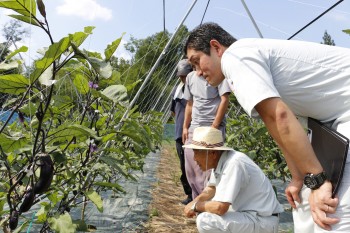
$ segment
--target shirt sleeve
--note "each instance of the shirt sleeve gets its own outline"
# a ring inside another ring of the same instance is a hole
[[[229,85],[227,81],[227,79],[224,79],[218,87],[218,91],[220,96],[222,96],[227,93],[231,93],[231,90]]]
[[[208,181],[207,186],[216,186],[216,181],[215,176],[214,169],[211,169],[211,172],[210,177]]]
[[[189,86],[191,81],[190,75],[188,75],[186,79],[184,94],[184,99],[188,100],[192,100],[193,99],[193,95],[191,94]]]
[[[269,59],[267,53],[254,47],[245,47],[233,48],[229,47],[225,52],[223,56],[221,65],[222,71],[228,82],[239,103],[250,116],[256,117],[259,115],[254,108],[260,101],[273,97],[280,97],[279,93],[274,85],[273,79],[269,67]]]

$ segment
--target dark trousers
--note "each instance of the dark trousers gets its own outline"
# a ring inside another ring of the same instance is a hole
[[[184,150],[182,140],[182,138],[180,138],[176,140],[176,148],[177,152],[180,162],[181,171],[181,175],[180,179],[184,190],[185,194],[189,196],[192,196],[192,191],[187,179],[185,169],[185,165]]]

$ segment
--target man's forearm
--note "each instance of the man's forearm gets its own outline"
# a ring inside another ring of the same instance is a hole
[[[227,111],[229,104],[229,94],[223,94],[225,95],[221,96],[221,101],[218,108],[215,118],[212,124],[213,127],[218,128],[223,120]]]
[[[185,111],[184,118],[183,128],[188,129],[190,125],[192,118],[192,106],[193,102],[192,101],[188,101],[186,105]]]

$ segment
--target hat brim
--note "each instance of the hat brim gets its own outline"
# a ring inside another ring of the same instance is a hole
[[[219,147],[214,147],[210,148],[196,145],[192,144],[186,144],[188,145],[183,145],[183,148],[187,148],[201,150],[220,150],[224,151],[231,150],[233,151],[233,149],[228,147],[223,146]]]

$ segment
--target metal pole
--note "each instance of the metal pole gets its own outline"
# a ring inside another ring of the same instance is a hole
[[[241,0],[242,3],[248,15],[252,22],[260,37],[261,38],[263,38],[263,36],[260,31],[255,21],[248,8],[244,0]]]
[[[154,105],[153,104],[152,110],[156,110],[155,109],[161,98],[163,96],[166,89],[170,81],[173,77],[177,68],[176,65],[172,72],[165,85],[164,86],[164,87],[161,94],[160,95],[158,99]]]
[[[126,118],[129,112],[135,103],[141,92],[144,88],[146,84],[155,70],[165,54],[172,41],[174,40],[175,36],[185,20],[191,11],[197,1],[198,0],[194,0],[192,4],[177,28],[172,36],[169,40],[162,52],[148,74],[137,93],[132,101],[129,105],[127,109],[121,119],[119,123],[115,128],[118,129],[121,125],[120,123]]]
[[[166,30],[165,23],[165,0],[163,0],[163,28],[164,34]]]

